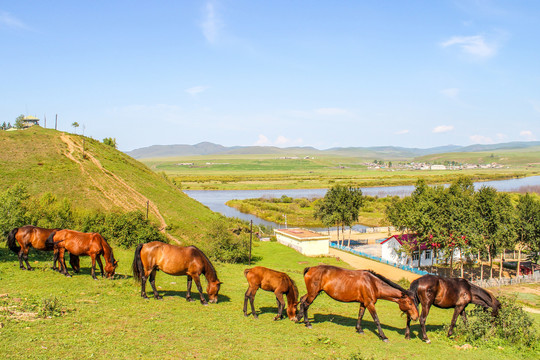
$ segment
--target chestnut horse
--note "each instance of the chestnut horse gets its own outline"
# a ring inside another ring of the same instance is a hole
[[[448,332],[448,336],[452,335],[453,331],[458,315],[461,315],[465,324],[467,323],[465,308],[470,303],[482,306],[485,309],[492,308],[492,316],[496,317],[501,306],[500,302],[489,292],[477,286],[462,278],[444,278],[439,276],[427,274],[417,279],[412,282],[409,290],[414,293],[416,304],[421,303],[422,307],[422,311],[420,317],[420,322],[422,334],[422,339],[428,343],[431,343],[427,336],[425,324],[431,305],[445,309],[454,307],[454,312]],[[407,320],[406,339],[410,338],[410,319]]]
[[[360,307],[356,330],[360,334],[364,333],[360,323],[367,307],[378,328],[379,336],[386,343],[388,339],[383,332],[375,308],[376,299],[388,300],[398,303],[400,310],[415,321],[418,317],[418,311],[414,301],[412,293],[382,276],[372,271],[360,270],[350,270],[328,265],[321,265],[304,269],[304,278],[308,292],[300,300],[298,319],[304,318],[306,327],[311,328],[307,311],[309,307],[322,290],[333,299],[343,302],[360,302]]]
[[[52,244],[46,244],[46,241],[52,232],[60,230],[61,229],[50,229],[42,228],[30,225],[26,225],[26,226],[15,228],[8,234],[7,240],[8,248],[18,255],[21,270],[34,270],[30,265],[28,261],[28,255],[30,248],[43,251],[53,251],[54,247]],[[56,270],[56,255],[53,264],[53,269]],[[70,259],[70,263],[74,266],[76,259]],[[23,260],[26,262],[27,268],[23,265]]]
[[[200,296],[200,300],[203,305],[208,305],[204,297],[200,281],[200,275],[204,274],[208,282],[207,291],[210,303],[217,303],[221,283],[218,279],[217,274],[212,264],[203,252],[195,246],[191,246],[183,247],[171,245],[157,241],[141,244],[136,249],[132,269],[134,278],[141,284],[141,297],[148,298],[145,291],[147,278],[151,285],[155,299],[161,299],[156,289],[155,282],[156,271],[160,270],[168,274],[178,276],[187,275],[187,290],[186,301],[193,301],[191,297],[191,292],[192,280],[194,280]]]
[[[49,246],[54,244],[54,248],[58,250],[59,267],[61,267],[60,272],[69,277],[72,276],[68,273],[64,258],[64,254],[66,250],[71,254],[77,256],[86,255],[91,257],[92,266],[91,271],[91,275],[94,280],[98,280],[95,274],[96,260],[100,267],[102,278],[104,275],[104,268],[100,257],[102,254],[106,262],[105,269],[106,278],[113,278],[118,263],[114,257],[112,249],[105,239],[98,233],[85,233],[66,229],[51,233],[47,240]]]
[[[297,321],[298,290],[293,280],[285,273],[259,266],[244,270],[244,274],[248,282],[249,286],[245,294],[243,311],[245,316],[249,316],[247,313],[247,303],[249,298],[251,306],[252,314],[254,318],[258,318],[254,306],[254,298],[258,289],[262,288],[263,290],[275,292],[278,308],[278,313],[274,320],[279,320],[283,318],[282,314],[285,304],[283,294],[287,294],[287,315],[291,321]]]

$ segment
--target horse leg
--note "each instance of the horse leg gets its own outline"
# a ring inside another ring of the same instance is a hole
[[[458,315],[464,310],[465,306],[456,306],[454,312],[452,319],[447,336],[450,337],[453,333],[453,329],[456,323]]]
[[[192,299],[191,293],[192,281],[192,277],[189,275],[187,275],[187,288],[186,301],[191,302],[196,300]]]
[[[467,328],[468,324],[468,323],[465,309],[465,307],[461,313],[462,319],[464,323],[464,324]]]
[[[371,304],[368,306],[367,307],[373,319],[377,326],[380,338],[385,342],[388,342],[388,338],[385,335],[381,327],[381,325],[377,314],[375,308],[374,304]]]
[[[410,328],[411,318],[408,314],[407,316],[407,319],[405,335],[405,339],[410,340]]]
[[[146,284],[147,278],[148,278],[145,270],[143,268],[143,271],[141,271],[141,297],[145,298],[143,299],[148,299],[148,297],[146,293]]]
[[[199,275],[197,274],[195,274],[191,276],[194,280],[198,291],[199,292],[201,304],[206,305],[208,305],[207,301],[205,300],[202,288],[200,281]]]
[[[53,265],[52,270],[57,270],[58,268],[57,269],[56,265],[58,261],[58,249],[54,249],[53,254]]]
[[[300,303],[300,316],[298,317],[299,321],[303,316],[304,318],[304,322],[306,327],[308,328],[312,328],[312,326],[308,319],[308,309],[309,307],[318,295],[318,292],[314,295],[310,295],[309,291],[308,294],[305,295],[301,298]]]
[[[285,302],[283,297],[283,293],[279,292],[276,292],[276,298],[278,306],[278,313],[274,320],[279,320],[283,318],[283,317],[282,313],[285,306]]]
[[[361,322],[364,315],[365,309],[364,305],[361,303],[360,305],[359,314],[356,327],[356,331],[363,336],[364,332],[361,326]]]
[[[65,255],[65,249],[61,248],[60,247],[59,254],[59,266],[63,267],[61,273],[68,277],[70,277],[72,276],[68,273],[64,255]]]
[[[103,266],[102,261],[100,256],[98,255],[96,259],[98,264],[100,268],[101,276],[103,279],[104,275]]]
[[[28,260],[28,256],[29,248],[27,248],[23,253],[23,258],[27,266],[27,269],[31,271],[35,269],[31,267]]]
[[[150,283],[152,288],[155,299],[157,299],[159,300],[163,298],[158,294],[155,284],[156,269],[153,269],[149,276]]]
[[[421,327],[422,336],[422,340],[429,344],[431,342],[428,337],[427,334],[426,327],[425,325],[427,316],[428,316],[431,305],[431,304],[427,303],[429,304],[422,304],[422,311],[419,320]]]
[[[70,264],[72,268],[72,269],[75,273],[79,273],[80,269],[80,261],[79,257],[70,253]]]
[[[247,313],[247,305],[249,299],[250,303],[252,311],[252,315],[257,319],[258,317],[255,311],[254,304],[254,298],[258,288],[253,289],[250,285],[247,290],[245,294],[244,301],[244,306],[243,308],[244,316],[249,316]]]
[[[96,262],[96,256],[95,254],[91,254],[91,275],[94,280],[97,280],[97,278],[95,274]],[[97,256],[99,256],[98,254]]]

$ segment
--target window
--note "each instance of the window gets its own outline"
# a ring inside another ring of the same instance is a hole
[[[413,252],[412,256],[412,260],[414,261],[418,261],[419,259],[419,252],[415,251],[417,252]]]
[[[431,250],[427,250],[426,252],[425,250],[425,259],[427,260],[431,259]]]

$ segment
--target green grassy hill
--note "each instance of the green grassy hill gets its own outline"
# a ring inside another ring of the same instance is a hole
[[[161,228],[168,226],[171,234],[178,238],[196,240],[206,233],[208,224],[218,216],[203,205],[188,197],[162,176],[152,171],[146,166],[123,153],[98,141],[81,136],[38,127],[33,127],[27,130],[10,132],[0,131],[0,188],[4,189],[16,184],[24,184],[31,195],[37,196],[49,192],[61,198],[67,198],[78,208],[130,211],[139,210],[146,212],[147,201],[150,208],[150,220]]]

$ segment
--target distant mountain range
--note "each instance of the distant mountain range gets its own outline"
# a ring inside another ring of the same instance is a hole
[[[208,142],[203,142],[193,145],[180,144],[176,145],[155,145],[125,152],[130,156],[136,159],[149,158],[178,157],[201,155],[230,155],[234,154],[251,155],[259,154],[294,155],[331,155],[357,157],[369,159],[409,159],[421,156],[454,152],[476,152],[519,149],[540,146],[540,142],[512,142],[496,144],[482,145],[481,144],[466,146],[449,145],[424,149],[389,146],[332,148],[324,150],[320,150],[312,147],[292,147],[282,148],[271,146],[238,146],[228,147]]]

